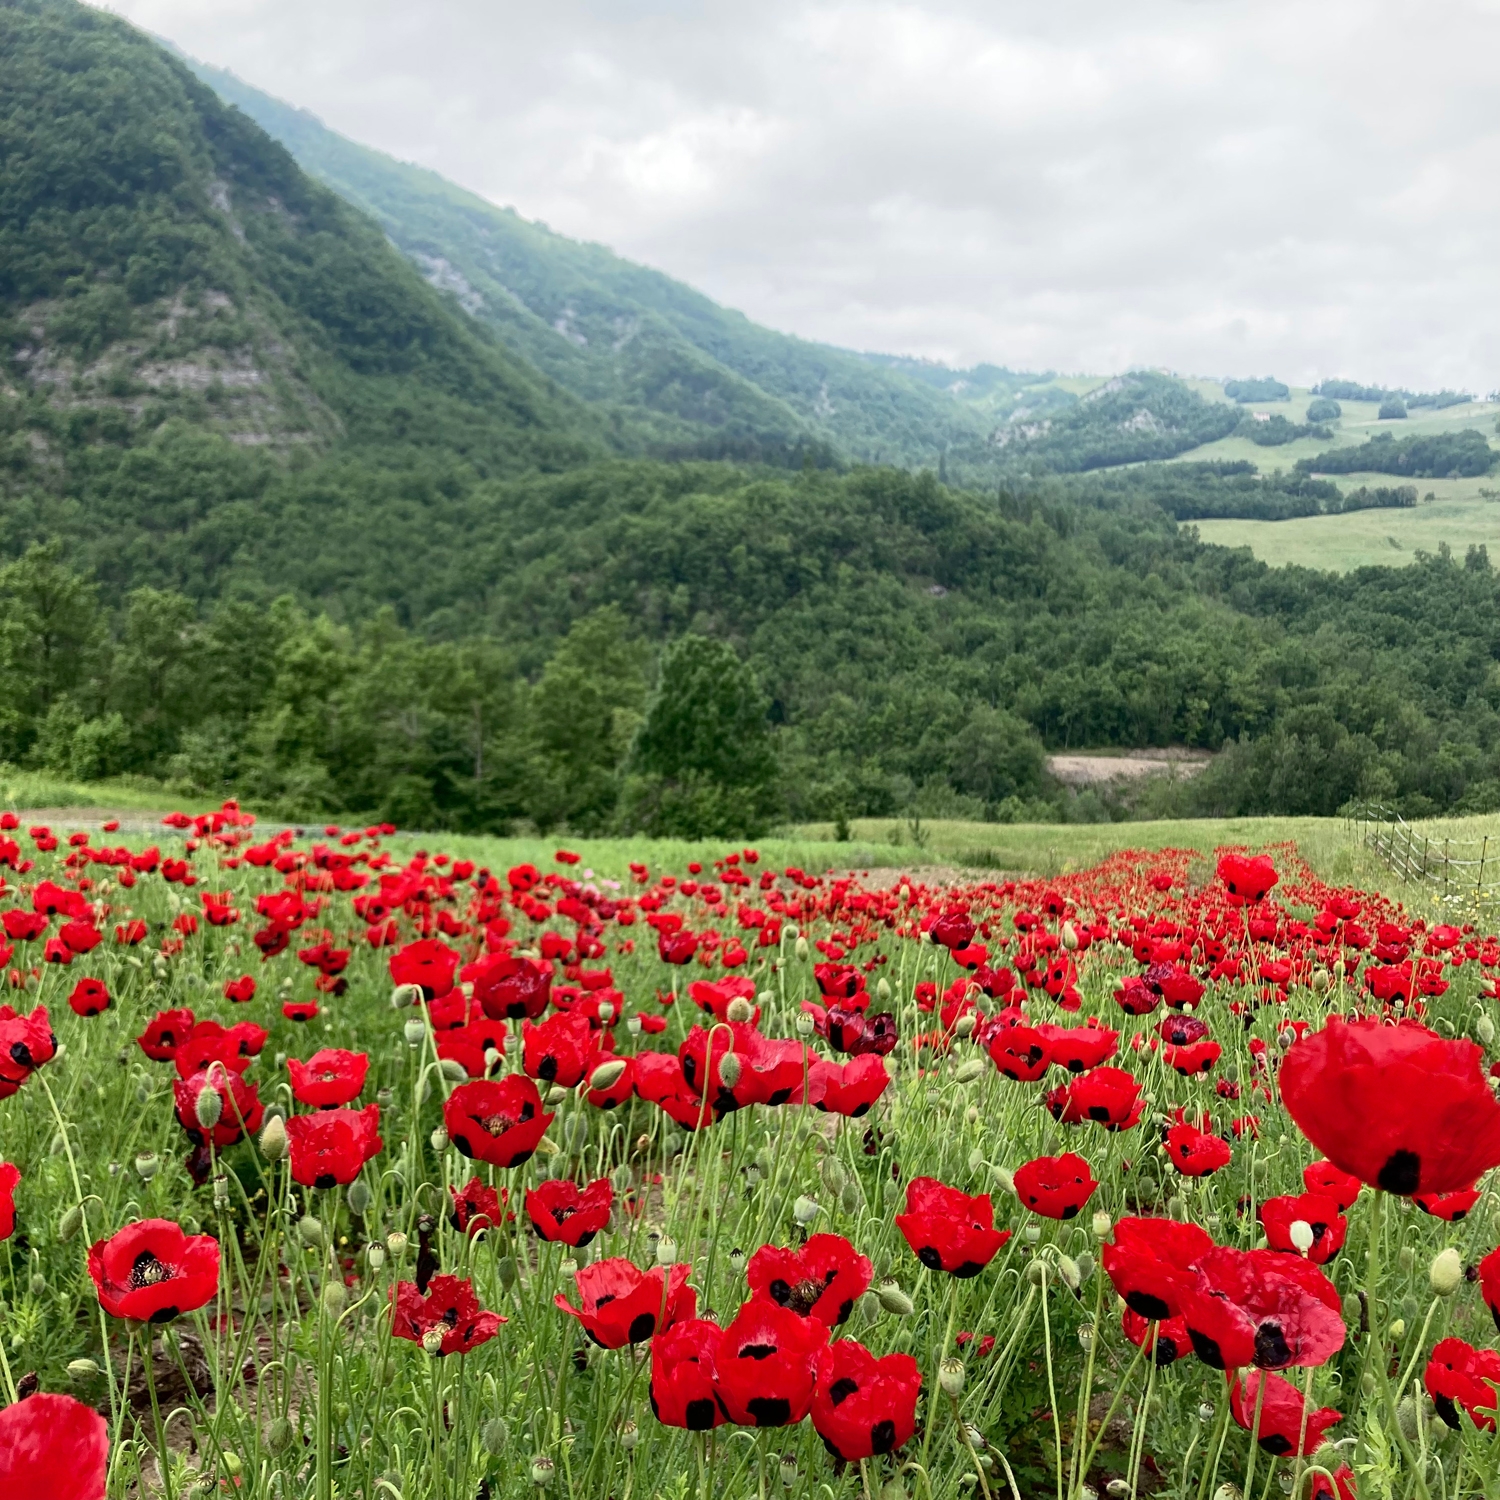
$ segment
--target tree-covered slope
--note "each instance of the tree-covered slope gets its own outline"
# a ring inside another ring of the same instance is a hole
[[[407,466],[423,450],[484,474],[561,465],[608,451],[604,424],[449,305],[385,241],[377,227],[302,172],[287,152],[150,39],[112,17],[68,0],[3,0],[0,13],[0,472],[12,542],[28,517],[71,507],[102,521],[123,506],[132,525],[169,531],[177,501],[204,512],[253,486],[268,454],[298,464],[340,447],[367,461]],[[204,489],[190,470],[205,463],[224,481]]]

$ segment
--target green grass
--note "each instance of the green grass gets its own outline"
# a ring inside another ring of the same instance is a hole
[[[85,784],[49,773],[22,770],[13,766],[0,765],[0,808],[22,811],[46,808],[103,808],[146,811],[175,807],[182,801],[146,778],[127,778]]]

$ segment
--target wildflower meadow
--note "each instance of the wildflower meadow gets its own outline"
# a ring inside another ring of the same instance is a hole
[[[945,1497],[1452,1497],[1500,1493],[1500,1208],[1485,1176],[1500,1160],[1494,1073],[1500,937],[1411,915],[1383,895],[1325,885],[1293,849],[1129,852],[1053,880],[977,880],[778,867],[752,847],[674,868],[592,869],[577,852],[494,870],[375,828],[264,832],[234,805],[169,818],[155,843],[0,821],[6,1002],[0,1015],[0,1494],[16,1500],[162,1495],[327,1499]]]

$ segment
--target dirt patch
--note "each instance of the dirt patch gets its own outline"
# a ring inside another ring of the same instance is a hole
[[[1190,777],[1202,771],[1212,758],[1209,752],[1170,748],[1102,754],[1081,753],[1049,755],[1047,762],[1048,772],[1065,785],[1076,788],[1135,781],[1154,775],[1164,775],[1176,778]]]

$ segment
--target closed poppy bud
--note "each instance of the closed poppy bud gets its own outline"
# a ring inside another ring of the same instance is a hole
[[[626,1070],[627,1064],[624,1058],[616,1058],[601,1064],[589,1075],[588,1088],[597,1092],[605,1092],[617,1083]]]
[[[358,1216],[364,1214],[370,1206],[372,1195],[368,1185],[362,1178],[358,1178],[347,1187],[346,1198],[350,1211]]]
[[[443,1076],[453,1082],[461,1082],[466,1080],[469,1075],[463,1063],[454,1058],[441,1058],[439,1064],[440,1070]]]
[[[754,1019],[755,1008],[750,1001],[742,996],[737,996],[729,1002],[726,1011],[727,1019],[732,1023],[749,1023]]]
[[[992,1172],[995,1183],[1002,1191],[1008,1194],[1015,1194],[1015,1181],[1014,1174],[1006,1167],[995,1167]]]
[[[324,1233],[322,1224],[317,1218],[311,1215],[306,1215],[298,1220],[297,1226],[298,1234],[303,1244],[309,1247],[320,1248],[324,1243]]]
[[[985,1059],[973,1058],[963,1064],[957,1071],[955,1075],[955,1081],[960,1084],[966,1084],[974,1081],[981,1077],[988,1068]]]
[[[1449,1247],[1439,1253],[1432,1261],[1429,1270],[1429,1279],[1433,1292],[1440,1297],[1452,1296],[1464,1279],[1462,1260],[1457,1249]]]
[[[67,1366],[67,1371],[71,1379],[78,1381],[90,1379],[100,1373],[100,1367],[94,1360],[85,1357],[72,1360]]]
[[[223,1100],[217,1088],[209,1087],[199,1090],[194,1105],[194,1113],[199,1125],[206,1130],[211,1130],[218,1124],[223,1108]]]
[[[330,1316],[337,1317],[343,1310],[347,1302],[347,1293],[342,1280],[331,1280],[323,1287],[322,1304]]]
[[[878,980],[876,990],[877,998],[882,1002],[889,1002],[892,997],[892,991],[888,980],[883,976]]]
[[[392,1007],[399,1010],[415,1004],[423,997],[421,987],[415,984],[402,984],[394,988],[391,997]]]
[[[1488,1014],[1482,1013],[1475,1024],[1475,1034],[1480,1043],[1487,1047],[1493,1043],[1496,1033],[1494,1021]]]
[[[280,1454],[288,1448],[294,1436],[292,1425],[286,1417],[276,1417],[267,1428],[267,1447],[274,1454]]]
[[[69,1241],[76,1235],[82,1224],[82,1211],[80,1206],[74,1205],[67,1210],[60,1218],[58,1226],[58,1235],[60,1240],[65,1243]]]
[[[726,1053],[720,1058],[718,1066],[719,1076],[724,1088],[732,1090],[738,1083],[742,1074],[742,1065],[736,1054],[731,1051]]]
[[[281,1161],[288,1153],[288,1138],[284,1121],[280,1115],[272,1115],[268,1119],[259,1139],[259,1144],[262,1155],[269,1161]]]
[[[805,937],[799,935],[796,942],[795,949],[796,956],[799,961],[806,962],[809,956],[809,946]]]
[[[954,1357],[944,1358],[939,1368],[939,1384],[944,1393],[952,1397],[958,1397],[964,1389],[966,1372],[962,1361]]]
[[[1070,952],[1077,950],[1079,943],[1077,931],[1071,922],[1065,922],[1061,929],[1061,939],[1063,947]]]
[[[914,1304],[911,1298],[903,1292],[898,1283],[893,1279],[888,1278],[878,1283],[874,1290],[881,1306],[886,1312],[899,1316],[910,1316],[914,1311]]]

